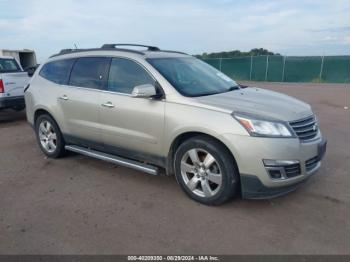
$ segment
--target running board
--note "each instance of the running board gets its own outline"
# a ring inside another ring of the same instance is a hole
[[[109,162],[122,166],[135,169],[152,175],[158,175],[158,168],[153,166],[124,158],[123,158],[109,154],[104,153],[94,150],[87,148],[77,146],[73,145],[66,145],[65,148],[66,150],[74,152],[91,157]]]

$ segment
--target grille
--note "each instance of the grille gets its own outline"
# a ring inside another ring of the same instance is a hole
[[[313,170],[317,165],[319,161],[318,162],[318,157],[313,157],[315,158],[312,158],[306,161],[305,164],[306,170],[307,172]]]
[[[314,115],[312,115],[312,116],[298,120],[290,122],[289,123],[297,135],[300,139],[301,140],[309,140],[317,136],[318,130],[318,126]]]
[[[289,178],[294,177],[300,175],[301,171],[299,162],[298,164],[295,164],[284,166],[285,174],[286,172],[286,177]]]

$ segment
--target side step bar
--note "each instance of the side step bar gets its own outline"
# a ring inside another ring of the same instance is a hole
[[[147,164],[141,163],[136,161],[123,158],[109,154],[104,153],[94,150],[87,148],[77,146],[73,145],[66,145],[65,148],[66,150],[74,152],[91,157],[109,162],[122,166],[123,166],[144,172],[153,175],[158,175],[158,168]]]

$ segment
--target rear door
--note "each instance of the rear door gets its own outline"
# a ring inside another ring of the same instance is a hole
[[[0,76],[3,82],[4,88],[4,92],[5,96],[9,96],[13,97],[18,96],[23,96],[24,88],[27,84],[30,78],[26,72],[23,72],[21,68],[17,62],[14,58],[0,58]]]
[[[165,102],[161,99],[139,98],[133,98],[131,95],[133,88],[138,85],[147,84],[155,85],[155,80],[147,70],[136,61],[124,58],[113,58],[111,63],[107,88],[106,92],[102,92],[100,99],[101,105],[100,109],[101,129],[103,140],[107,150],[117,154],[126,155],[130,158],[149,160],[150,156],[156,163],[160,159],[164,127],[164,118]]]
[[[95,148],[100,148],[99,145],[102,145],[102,140],[100,130],[99,116],[100,104],[100,94],[106,82],[110,58],[104,57],[82,57],[77,59],[74,64],[69,79],[68,85],[62,87],[58,99],[65,123],[67,135],[65,134],[67,142]]]

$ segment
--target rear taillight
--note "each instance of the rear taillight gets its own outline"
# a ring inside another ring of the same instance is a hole
[[[2,79],[0,79],[0,93],[4,93],[4,85]]]

